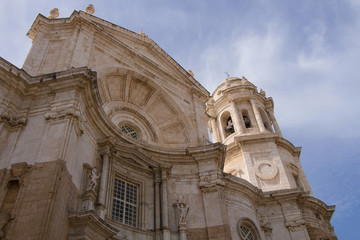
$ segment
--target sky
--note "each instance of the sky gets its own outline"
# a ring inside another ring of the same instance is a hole
[[[55,7],[59,9],[60,17],[69,17],[74,10],[84,10],[90,2],[95,8],[94,15],[135,32],[142,30],[182,66],[193,71],[197,80],[211,93],[226,76],[225,72],[238,77],[244,76],[274,99],[275,105],[275,115],[285,138],[295,145],[302,147],[301,161],[314,195],[329,205],[336,205],[336,210],[331,221],[339,239],[358,239],[360,232],[358,221],[360,206],[359,174],[360,170],[360,42],[360,0],[304,0],[300,1],[284,0],[180,0],[144,0],[82,1],[8,0],[0,0],[0,56],[21,68],[31,46],[31,41],[26,34],[38,14],[49,16],[49,11]]]

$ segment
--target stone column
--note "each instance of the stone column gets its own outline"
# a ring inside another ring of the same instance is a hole
[[[160,179],[156,177],[155,184],[155,229],[156,239],[160,239],[160,234],[159,230],[161,229],[161,214],[160,205],[161,207],[160,198],[160,184],[161,180]]]
[[[168,215],[168,207],[167,188],[167,174],[165,170],[162,170],[162,220],[163,236],[163,240],[170,240],[170,233]]]
[[[212,131],[212,135],[213,141],[214,143],[219,142],[222,140],[219,137],[218,131],[218,127],[217,127],[215,118],[210,118],[210,120],[209,120],[211,125]]]
[[[274,115],[273,111],[270,110],[269,113],[270,117],[276,133],[278,133],[280,137],[283,137],[281,131]]]
[[[218,130],[219,128],[219,133],[221,136],[220,135],[219,140],[221,140],[222,143],[226,138],[226,134],[225,132],[224,125],[223,127],[221,121],[220,116],[218,116],[217,120]]]
[[[107,183],[109,168],[109,160],[110,150],[107,148],[102,155],[103,160],[101,176],[101,181],[100,185],[98,202],[100,205],[100,218],[104,219],[105,217],[106,207],[105,207]]]
[[[187,231],[186,224],[179,224],[180,240],[187,240]]]
[[[233,100],[231,101],[230,102],[230,110],[233,122],[235,128],[235,132],[242,134],[244,133],[244,130],[241,124],[241,118],[240,118],[238,110],[237,110],[235,102]]]
[[[257,123],[258,127],[259,127],[260,133],[262,133],[266,132],[266,130],[264,126],[264,123],[261,117],[261,115],[254,101],[251,101],[251,103],[254,113]]]

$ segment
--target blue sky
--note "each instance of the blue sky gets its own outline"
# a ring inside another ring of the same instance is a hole
[[[359,187],[360,157],[360,93],[360,0],[306,0],[300,1],[272,0],[228,0],[220,1],[210,0],[174,1],[170,0],[140,1],[71,1],[67,0],[59,1],[31,0],[33,1],[0,0],[0,56],[21,68],[32,43],[25,35],[39,12],[47,17],[51,8],[59,7],[60,17],[67,17],[75,10],[84,10],[90,2],[96,7],[94,15],[136,32],[142,30],[157,43],[182,66],[193,71],[197,80],[211,92],[226,76],[225,71],[232,76],[245,76],[275,100],[275,114],[285,137],[295,145],[303,147],[301,159],[306,174],[315,195],[329,205],[337,205],[332,222],[339,239],[357,239],[360,234],[357,217],[360,213],[360,192]]]

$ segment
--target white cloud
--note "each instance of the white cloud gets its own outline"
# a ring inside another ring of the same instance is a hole
[[[332,45],[326,25],[322,22],[317,22],[304,28],[303,37],[306,41],[296,49],[292,44],[293,36],[285,22],[275,20],[267,23],[265,31],[251,31],[243,30],[244,34],[232,36],[224,36],[217,45],[208,46],[201,56],[201,60],[205,62],[205,67],[199,74],[201,79],[205,79],[212,90],[227,76],[223,73],[227,71],[233,76],[240,76],[245,75],[248,79],[267,92],[269,96],[273,96],[276,108],[276,115],[282,127],[287,128],[306,128],[310,126],[321,136],[328,135],[347,138],[360,136],[360,128],[356,127],[360,118],[360,109],[357,105],[360,101],[360,97],[356,89],[350,87],[349,83],[360,87],[360,84],[354,83],[354,78],[360,75],[357,61],[360,54],[360,45],[357,41],[353,41],[354,36],[340,35],[338,45]],[[346,33],[350,34],[357,25],[353,25]],[[346,44],[345,52],[341,50],[344,44]]]

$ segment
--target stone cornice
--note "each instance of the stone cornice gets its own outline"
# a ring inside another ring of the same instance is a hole
[[[191,156],[198,162],[202,161],[215,160],[214,157],[215,156],[219,159],[217,160],[218,164],[217,168],[223,169],[225,159],[226,147],[226,146],[220,143],[217,143],[213,144],[196,147],[189,147],[185,150],[187,150],[187,154]]]
[[[329,218],[331,218],[335,210],[335,206],[333,205],[328,206],[325,203],[318,199],[314,197],[307,195],[303,195],[300,199],[300,203],[306,208],[312,209],[317,211],[321,213],[323,215]]]
[[[256,187],[246,180],[238,177],[232,176],[231,174],[225,173],[224,173],[222,178],[225,183],[226,187],[226,189],[230,189],[232,190],[241,192],[248,196],[250,197],[248,198],[260,200],[263,196],[263,194],[262,190]]]
[[[257,134],[241,135],[235,136],[234,139],[240,146],[242,146],[248,143],[252,143],[266,141],[273,141],[279,146],[285,148],[294,156],[295,156],[299,157],[301,152],[301,147],[295,147],[292,143],[285,139],[281,137],[280,137],[278,133],[260,133],[262,134]]]

